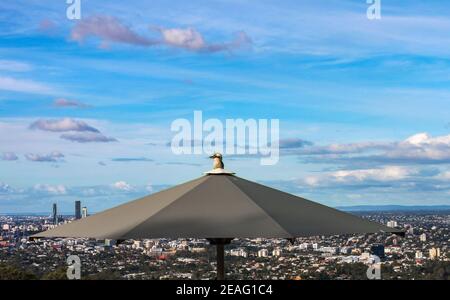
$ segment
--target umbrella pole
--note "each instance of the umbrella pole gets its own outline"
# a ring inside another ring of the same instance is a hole
[[[220,244],[216,244],[217,256],[216,255],[217,263],[217,280],[223,280],[225,279],[225,275],[224,256],[224,244],[222,243],[218,243]]]
[[[230,243],[232,239],[230,238],[208,238],[207,240],[209,241],[211,245],[215,245],[216,247],[217,275],[216,279],[219,280],[224,280],[225,278],[225,273],[224,252],[224,247],[225,245]]]

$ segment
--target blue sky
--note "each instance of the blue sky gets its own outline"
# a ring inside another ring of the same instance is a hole
[[[82,19],[77,21],[66,19],[66,0],[29,1],[1,1],[0,6],[0,212],[50,211],[51,203],[58,202],[62,210],[71,211],[76,198],[94,212],[202,175],[212,165],[205,155],[175,156],[167,145],[173,135],[169,124],[178,117],[192,119],[194,110],[202,110],[205,118],[264,118],[280,120],[281,159],[276,166],[260,166],[258,158],[245,156],[225,159],[226,166],[241,176],[329,205],[397,204],[408,205],[450,204],[450,18],[450,7],[443,1],[382,1],[382,19],[367,20],[367,1],[138,1],[125,5],[120,1],[82,1]]]

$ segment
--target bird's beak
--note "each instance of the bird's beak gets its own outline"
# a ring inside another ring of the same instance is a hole
[[[215,155],[212,155],[208,158],[215,158]]]

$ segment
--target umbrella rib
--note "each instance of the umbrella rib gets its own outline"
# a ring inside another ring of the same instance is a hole
[[[119,230],[114,231],[114,232],[98,234],[90,236],[86,238],[107,238],[120,239],[121,236],[124,236],[141,224],[150,218],[147,215],[144,220],[128,226],[129,229]],[[141,198],[137,200],[121,204],[121,205],[108,209],[88,217],[87,219],[97,218],[113,211],[129,205],[133,202],[140,201],[148,201],[146,198],[169,190],[178,186],[175,186],[148,196]],[[62,225],[52,229],[33,235],[34,236],[38,237],[43,234],[47,233],[47,235],[55,231],[56,230],[60,230],[64,227],[71,226],[78,222],[82,222],[84,220],[77,220],[77,221]],[[193,182],[198,181],[194,186],[194,189],[205,180],[205,176],[203,176],[185,183],[186,184]],[[190,189],[188,189],[173,200],[174,202],[190,191]],[[63,237],[69,235],[62,234],[60,235],[51,235],[46,237]],[[168,206],[166,205],[153,214],[152,216],[157,213],[163,209]]]
[[[312,201],[298,196],[294,195],[288,193],[268,186],[262,186],[264,187],[277,192],[280,192],[287,195],[296,197],[301,199],[301,200],[311,204],[311,205],[315,205],[322,208],[334,211],[344,216],[352,217],[368,224],[372,224],[373,225],[375,224],[384,228],[374,232],[400,233],[402,232],[401,230],[393,228],[389,228],[381,224],[362,218],[359,217],[350,213],[344,212],[337,209],[332,208],[317,202]],[[254,184],[260,185],[260,184],[252,182],[242,178],[238,177],[240,180]],[[240,189],[238,185],[237,185],[240,190],[245,194],[248,195],[245,191],[244,189]],[[269,215],[265,209],[261,207],[265,212]],[[255,204],[259,206],[259,204],[255,202]],[[280,227],[285,228],[281,225],[280,223]]]
[[[198,188],[202,182],[203,184],[204,180],[206,180],[206,176],[202,177],[199,178],[205,178],[205,179],[198,182],[197,184],[183,193],[181,194],[172,201],[167,205],[163,207],[154,213],[143,220],[144,221],[139,222],[131,229],[122,234],[123,237],[144,223],[150,218],[154,216],[172,205],[179,199],[185,195]]]
[[[289,236],[286,237],[293,237],[293,235],[288,231],[278,222],[263,208],[257,203],[251,199],[251,197],[243,190],[238,187],[228,178],[227,179],[229,183],[236,189],[243,193],[249,201],[251,203],[265,213],[266,216],[274,223],[279,227]]]

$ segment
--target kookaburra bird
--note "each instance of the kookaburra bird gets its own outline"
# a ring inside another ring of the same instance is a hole
[[[222,155],[219,153],[215,153],[209,157],[213,159],[213,169],[224,169],[224,164],[222,160]]]

